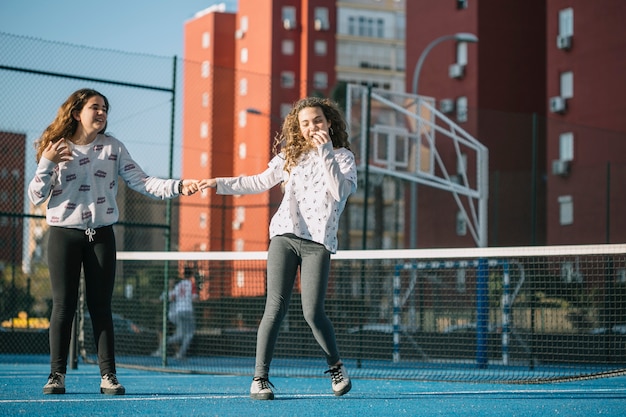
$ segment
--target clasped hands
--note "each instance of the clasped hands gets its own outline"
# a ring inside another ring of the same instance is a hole
[[[208,188],[216,188],[216,181],[213,177],[208,179],[199,180],[193,179],[188,179],[182,180],[182,194],[186,196],[192,195],[199,191],[203,191]]]

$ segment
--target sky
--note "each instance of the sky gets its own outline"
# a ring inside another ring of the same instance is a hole
[[[167,58],[175,56],[183,58],[184,24],[198,12],[216,4],[225,3],[227,12],[236,12],[237,0],[118,0],[96,1],[72,0],[0,0],[0,32],[46,41]],[[132,116],[135,109],[116,97],[114,88],[104,87],[102,91],[111,101],[113,111],[109,119],[108,131],[123,141],[137,161],[148,174],[168,178],[168,148],[159,153],[163,159],[153,158],[143,153],[145,143],[154,140]],[[47,95],[57,99],[52,102],[47,101],[40,103],[43,110],[32,115],[28,123],[32,130],[24,132],[27,136],[27,162],[25,172],[27,177],[34,168],[30,158],[31,144],[52,120],[58,107],[72,91],[56,91],[48,88]],[[11,111],[22,117],[32,109],[32,90],[36,89],[35,85],[17,89],[10,81],[13,74],[2,73],[3,79],[0,90],[11,103]],[[177,94],[176,108],[174,166],[172,177],[177,178],[180,174],[180,154],[182,122],[181,94]],[[21,127],[13,129],[16,118],[4,117],[0,113],[0,130],[22,132]],[[169,131],[169,117],[164,117],[160,122],[163,127],[160,133]],[[169,97],[160,97],[160,105],[170,111]],[[53,62],[45,62],[44,69],[52,71],[56,69]],[[112,79],[118,75],[107,72],[105,78]],[[161,128],[153,123],[150,127],[157,129]],[[137,67],[138,72],[144,71],[142,67]],[[146,85],[151,83],[147,80],[142,80]],[[67,64],[62,69],[67,72]]]
[[[215,4],[225,3],[228,11],[235,11],[238,0],[118,0],[96,1],[74,0],[0,0],[0,31],[10,34],[28,36],[47,40],[121,51],[166,56],[182,56],[183,48],[183,30],[184,22],[193,17],[195,13]]]
[[[0,32],[32,38],[94,48],[165,57],[183,57],[184,23],[198,12],[216,4],[225,3],[227,12],[236,12],[237,0],[118,0],[96,1],[74,0],[0,0]],[[35,167],[32,143],[52,120],[57,108],[69,94],[64,92],[55,103],[44,103],[45,111],[33,111],[32,101],[34,94],[29,94],[23,86],[19,88],[10,84],[14,73],[4,73],[1,88],[3,99],[0,115],[0,130],[11,131],[13,117],[7,117],[7,108],[13,111],[9,115],[29,118],[31,126],[36,126],[35,130],[23,132],[18,128],[17,132],[26,134],[26,153],[24,173],[24,187],[28,183],[34,172]],[[125,133],[120,139],[125,142],[128,148],[143,149],[140,142],[152,139],[138,126],[124,129],[122,125],[129,112],[121,111],[110,117],[109,127],[117,125],[117,131]],[[148,174],[168,178],[167,159],[161,160],[149,158],[138,152],[133,155]],[[175,143],[180,146],[181,116],[179,110],[175,127]],[[178,149],[174,156],[174,178],[180,177],[180,154]],[[29,252],[26,246],[28,241],[28,229],[24,228],[24,250],[26,264]],[[113,108],[123,108],[124,103],[111,102]],[[24,193],[24,207],[29,207],[25,191]],[[107,90],[104,94],[112,98]],[[35,76],[33,84],[39,81]]]

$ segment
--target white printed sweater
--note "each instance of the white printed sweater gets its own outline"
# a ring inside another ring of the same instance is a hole
[[[100,133],[90,145],[71,145],[73,160],[57,164],[43,157],[39,161],[34,177],[29,184],[28,195],[31,202],[37,206],[48,200],[46,217],[48,225],[79,229],[96,228],[114,224],[119,218],[116,196],[118,188],[118,177],[122,178],[130,188],[143,194],[154,198],[169,199],[178,196],[178,188],[179,180],[164,179],[148,176],[132,158],[123,143],[114,137]]]

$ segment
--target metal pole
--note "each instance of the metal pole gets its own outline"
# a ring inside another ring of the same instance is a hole
[[[532,152],[531,175],[531,241],[531,245],[537,245],[537,169],[538,165],[537,156],[537,151],[538,147],[537,142],[537,133],[538,129],[537,122],[537,114],[533,112],[532,117]]]
[[[371,99],[372,87],[370,83],[367,88],[367,103],[366,101],[367,108],[365,132],[365,138],[366,142],[365,147],[364,192],[362,236],[362,249],[365,250],[367,245],[368,206],[369,192],[369,170],[370,148],[370,135]]]
[[[474,35],[469,33],[457,33],[452,35],[445,35],[435,39],[429,44],[420,55],[413,74],[412,93],[417,96],[418,92],[418,81],[422,66],[429,52],[437,45],[442,42],[449,40],[454,40],[462,42],[477,42],[478,38]],[[418,187],[416,182],[411,182],[410,191],[410,203],[411,207],[410,212],[410,233],[409,248],[413,249],[417,248],[417,199]],[[416,105],[417,114],[420,114],[419,110],[421,106],[418,98]],[[419,146],[418,142],[415,146]],[[414,174],[418,175],[418,171]]]
[[[370,147],[370,135],[371,113],[371,99],[372,87],[370,83],[367,88],[365,139],[365,168],[364,189],[363,212],[362,239],[362,249],[365,250],[367,245],[367,226],[369,190],[369,169]],[[361,368],[362,364],[363,338],[363,315],[359,320],[359,349],[357,359],[357,368]],[[364,259],[361,263],[361,270],[359,288],[359,295],[361,307],[365,307],[364,285],[365,267],[365,263]]]
[[[167,366],[167,313],[169,297],[168,298],[169,286],[169,263],[166,259],[164,264],[163,293],[161,339],[161,357],[163,366]],[[169,156],[168,177],[173,178],[173,159],[174,147],[175,115],[176,86],[177,72],[177,57],[176,54],[173,58],[172,96],[170,130],[170,143]],[[166,221],[167,227],[165,230],[165,251],[170,251],[171,247],[171,232],[172,226],[171,222],[172,200],[168,199],[166,203]]]
[[[488,262],[486,258],[479,258],[478,263],[476,290],[477,327],[476,340],[476,358],[478,369],[487,369],[488,361],[487,342],[488,320],[489,315],[488,310]]]

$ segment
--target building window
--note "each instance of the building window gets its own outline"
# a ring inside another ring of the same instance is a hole
[[[456,271],[456,291],[459,293],[465,293],[466,291],[466,269],[464,268],[458,268]]]
[[[575,97],[574,96],[573,73],[572,71],[569,71],[561,73],[560,78],[560,96],[566,99]]]
[[[207,167],[208,165],[208,160],[209,160],[207,152],[202,152],[200,155],[200,166],[203,167]]]
[[[211,40],[210,33],[208,32],[204,32],[202,35],[202,48],[205,49],[206,49],[210,47],[210,38]]]
[[[558,196],[559,210],[559,219],[560,225],[568,225],[573,224],[573,201],[572,196]]]
[[[289,103],[282,103],[280,106],[280,114],[281,120],[287,117],[293,106]]]
[[[202,94],[202,104],[201,104],[203,108],[207,108],[208,107],[210,102],[209,97],[209,93],[206,92]]]
[[[349,18],[348,16],[348,34],[353,36],[357,35],[357,27],[356,23],[355,18],[354,16],[350,16]]]
[[[463,236],[467,235],[467,224],[465,216],[462,211],[458,211],[456,217],[456,232],[457,236]]]
[[[244,110],[238,112],[238,123],[239,127],[245,127],[247,124],[247,112]]]
[[[326,72],[316,72],[315,71],[314,76],[313,88],[318,89],[326,89],[328,86],[328,76]]]
[[[202,122],[200,128],[200,136],[202,139],[206,139],[208,137],[209,127],[207,122]]]
[[[242,48],[240,54],[240,59],[241,63],[247,63],[248,59],[248,49],[246,48]]]
[[[376,37],[380,38],[384,38],[385,37],[385,33],[384,20],[379,18],[376,22]]]
[[[296,8],[293,6],[284,6],[282,9],[282,17],[283,27],[287,30],[292,30],[296,28]]]
[[[201,77],[204,78],[208,78],[210,75],[210,62],[208,61],[203,61],[201,67]]]
[[[467,174],[467,154],[463,153],[461,153],[457,159],[457,174],[459,175],[463,175]]]
[[[468,118],[468,102],[467,97],[462,96],[464,97],[461,97],[457,98],[456,103],[456,118],[458,122],[466,122]]]
[[[232,229],[235,230],[240,230],[243,223],[244,223],[245,219],[245,207],[240,206],[235,208],[235,216],[232,223]]]
[[[244,96],[247,95],[247,88],[248,84],[247,82],[247,78],[242,78],[239,82],[239,92],[240,96]]]
[[[560,133],[559,142],[559,160],[564,161],[573,161],[574,157],[574,137],[572,132],[566,132],[561,134]]]
[[[246,16],[241,16],[240,21],[240,25],[239,29],[242,33],[246,33],[248,30],[248,17]]]
[[[468,0],[456,0],[456,6],[457,10],[459,10],[466,9],[468,6]]]
[[[238,155],[241,160],[245,159],[247,155],[247,147],[246,143],[240,143],[238,149]]]
[[[245,220],[245,207],[243,206],[237,206],[235,210],[235,220],[238,222],[243,223]]]
[[[314,51],[317,56],[326,56],[327,54],[327,42],[323,40],[316,40],[314,44]]]
[[[236,273],[236,284],[238,288],[244,288],[245,286],[245,271],[238,270]],[[241,243],[241,252],[243,249],[243,240]]]
[[[362,16],[361,15],[358,19],[358,23],[357,34],[358,36],[362,37],[366,36],[366,18]]]
[[[293,40],[290,40],[286,39],[282,41],[282,54],[285,55],[294,55],[295,49],[295,45]]]
[[[207,219],[208,217],[206,213],[201,213],[199,217],[199,227],[202,229],[206,229],[207,225]]]
[[[316,7],[314,11],[314,28],[318,31],[327,30],[330,28],[329,19],[329,12],[328,8],[324,7]]]
[[[293,72],[289,71],[283,71],[281,74],[281,87],[286,88],[293,88],[295,85],[295,75]]]
[[[366,22],[365,25],[366,25],[365,30],[365,36],[369,37],[373,37],[374,35],[374,19],[372,18],[368,18],[364,21]]]
[[[237,238],[235,241],[235,251],[243,251],[244,249],[244,240],[240,238]],[[242,271],[238,271],[238,280],[237,278],[238,283],[241,282],[243,282],[243,273]]]
[[[572,8],[567,8],[559,11],[559,25],[558,30],[560,36],[567,36],[571,37],[574,33],[574,14]]]

